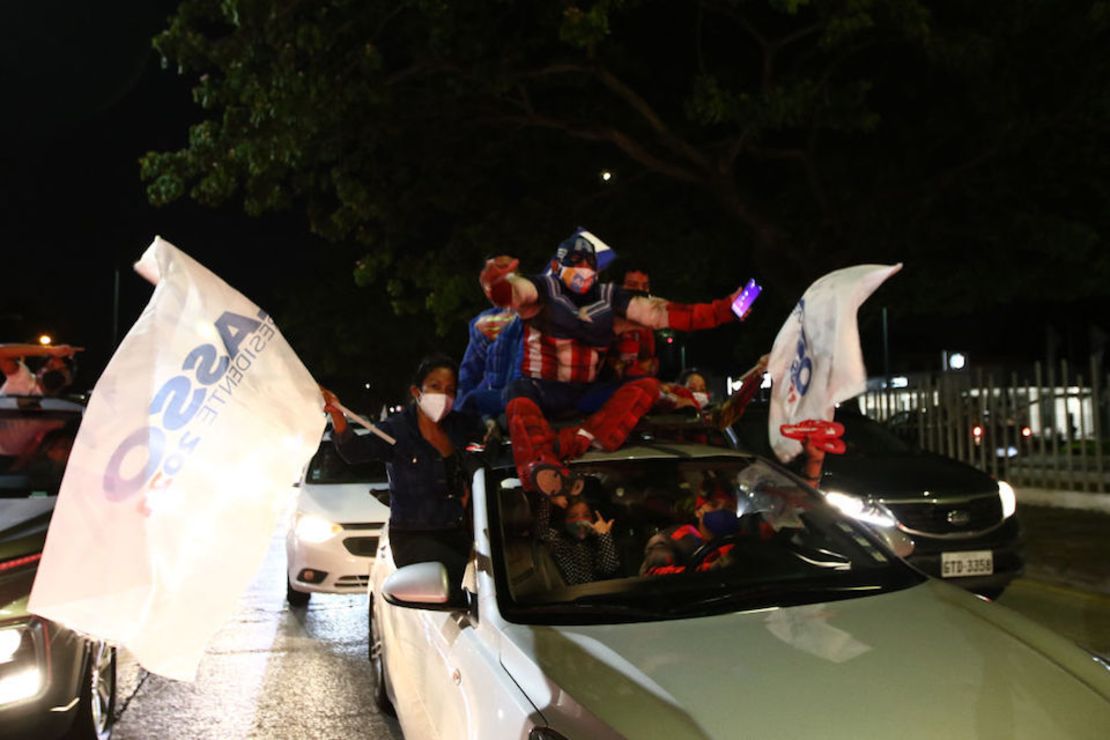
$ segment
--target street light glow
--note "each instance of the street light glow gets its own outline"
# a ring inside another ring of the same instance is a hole
[[[611,171],[605,169],[600,172],[600,179],[604,182],[608,182],[612,179],[613,175]]]
[[[39,343],[44,346],[48,346],[52,344],[52,337],[47,334],[41,334],[38,339]]]

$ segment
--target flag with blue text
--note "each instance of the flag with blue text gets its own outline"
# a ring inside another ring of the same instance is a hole
[[[146,669],[168,677],[192,680],[209,640],[234,612],[239,598],[262,561],[279,518],[291,501],[293,484],[318,446],[325,422],[319,388],[268,315],[204,267],[162,239],[157,237],[134,268],[156,286],[149,303],[120,345],[93,390],[67,466],[28,608],[78,631],[128,648]]]
[[[860,265],[837,270],[818,279],[805,292],[777,335],[769,358],[767,370],[773,382],[769,415],[769,434],[772,447],[780,461],[789,462],[802,451],[802,443],[781,435],[780,426],[807,420],[832,420],[835,404],[860,394],[866,389],[866,376],[857,323],[857,309],[886,279],[902,268],[901,263],[894,265]]]

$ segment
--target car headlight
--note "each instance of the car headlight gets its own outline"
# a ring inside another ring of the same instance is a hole
[[[8,663],[12,661],[22,645],[24,641],[25,630],[22,628],[7,628],[0,631],[0,664]]]
[[[1016,495],[1012,487],[1006,481],[998,480],[998,487],[999,497],[1001,501],[1003,518],[1009,518],[1016,512]]]
[[[834,491],[824,493],[826,501],[848,516],[868,524],[884,527],[893,527],[897,524],[895,518],[883,505],[867,501],[857,496]]]
[[[0,628],[0,706],[32,697],[41,691],[43,684],[43,674],[40,666],[43,649],[42,626],[35,620],[18,625]]]
[[[294,532],[297,539],[310,543],[318,543],[323,542],[342,531],[342,527],[317,515],[311,514],[299,514],[295,525]]]

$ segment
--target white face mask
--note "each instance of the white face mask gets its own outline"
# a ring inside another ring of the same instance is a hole
[[[695,400],[701,407],[705,407],[709,402],[709,397],[708,393],[704,392],[698,392],[696,391],[692,393]]]
[[[440,421],[445,415],[451,411],[454,399],[446,394],[440,393],[429,392],[420,394],[418,401],[419,406],[421,410],[431,421],[436,422]]]

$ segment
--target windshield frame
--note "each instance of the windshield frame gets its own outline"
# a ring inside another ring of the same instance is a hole
[[[824,496],[788,470],[764,457],[741,451],[722,449],[720,455],[683,458],[662,456],[642,460],[654,464],[662,462],[734,463],[745,459],[764,464],[805,491],[842,530],[863,539],[887,558],[882,583],[876,584],[873,573],[858,571],[850,578],[841,577],[835,586],[813,582],[811,590],[799,589],[805,579],[788,582],[754,584],[742,594],[735,591],[709,603],[698,599],[700,608],[689,610],[682,604],[664,609],[639,607],[615,608],[591,603],[592,598],[616,593],[631,594],[638,598],[698,590],[707,594],[736,587],[721,571],[687,573],[680,576],[628,576],[569,586],[548,592],[552,596],[575,596],[572,601],[522,602],[514,598],[505,553],[499,494],[502,480],[517,477],[514,469],[500,467],[486,469],[485,504],[492,573],[499,613],[509,623],[532,625],[578,625],[665,621],[848,599],[870,594],[888,593],[917,585],[928,578],[892,552],[882,540],[865,525],[843,515],[824,500]],[[572,468],[589,468],[637,461],[629,460],[582,460],[571,464]]]

